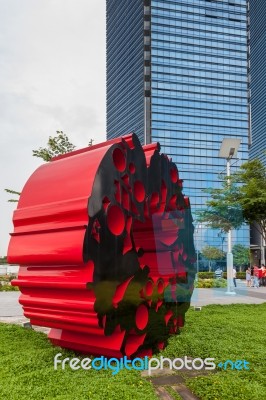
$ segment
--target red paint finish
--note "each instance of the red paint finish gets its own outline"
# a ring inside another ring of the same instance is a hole
[[[193,268],[194,255],[193,230],[189,199],[182,195],[182,184],[176,167],[168,157],[159,153],[160,144],[152,144],[142,147],[134,133],[126,136],[57,157],[37,169],[24,186],[18,205],[13,217],[14,231],[11,236],[8,252],[8,261],[20,265],[18,278],[11,283],[20,287],[21,295],[19,301],[23,308],[24,314],[33,324],[52,328],[48,337],[54,344],[85,353],[114,357],[150,354],[155,350],[163,348],[167,335],[174,333],[184,324],[184,316],[190,302],[195,272]]]

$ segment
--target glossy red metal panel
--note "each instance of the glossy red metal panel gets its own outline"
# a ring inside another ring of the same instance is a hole
[[[63,230],[39,232],[38,231],[31,234],[20,235],[14,234],[10,242],[9,251],[10,254],[9,259],[9,263],[17,263],[27,265],[38,265],[61,264],[63,265],[67,263],[76,265],[77,264],[83,264],[83,245],[85,230],[85,226],[75,230],[72,227],[67,230]]]
[[[195,272],[193,268],[194,254],[192,221],[188,199],[182,195],[182,184],[176,167],[167,156],[159,153],[160,144],[153,144],[142,147],[134,133],[124,137],[57,157],[53,161],[38,168],[25,185],[17,209],[14,213],[14,232],[11,238],[8,253],[9,262],[20,263],[19,277],[12,283],[19,286],[22,293],[19,300],[23,307],[25,315],[35,324],[52,328],[49,337],[54,344],[87,353],[109,356],[148,354],[159,348],[163,348],[167,336],[178,331],[184,322],[184,315],[189,305]],[[180,284],[183,285],[180,298],[179,292]]]
[[[12,236],[8,252],[10,263],[35,264],[55,263],[60,259],[60,264],[75,262],[79,264],[82,260],[83,241],[81,237],[84,233],[85,227],[88,223],[87,206],[91,188],[102,155],[94,153],[92,157],[86,152],[61,160],[53,161],[42,166],[30,177],[23,190],[13,220],[15,232]],[[103,153],[104,148],[100,148],[96,153]],[[82,230],[74,232],[75,227]],[[37,261],[34,255],[37,254]],[[71,245],[71,236],[73,240]]]

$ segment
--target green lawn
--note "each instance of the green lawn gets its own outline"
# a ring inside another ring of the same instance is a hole
[[[201,400],[260,400],[265,399],[266,387],[266,353],[265,349],[266,313],[266,303],[259,305],[249,305],[209,306],[203,307],[201,312],[196,312],[191,309],[187,314],[185,327],[180,335],[172,336],[167,347],[162,353],[163,356],[173,358],[188,356],[205,358],[214,357],[217,364],[221,361],[243,359],[249,362],[250,370],[240,371],[233,370],[221,371],[205,377],[189,379],[186,383]],[[122,371],[115,375],[110,371],[79,370],[74,372],[68,367],[64,370],[54,370],[53,363],[54,356],[60,351],[66,357],[75,357],[74,353],[53,347],[44,334],[22,328],[14,325],[0,324],[0,399],[13,400],[62,400],[109,399],[152,400],[156,398],[151,384],[136,371]]]
[[[186,324],[181,335],[171,338],[163,354],[171,358],[186,355],[196,358],[214,357],[216,364],[231,359],[232,361],[245,360],[249,362],[250,370],[239,371],[235,370],[221,370],[209,376],[186,380],[187,385],[201,400],[259,400],[266,399],[266,346],[265,342],[266,330],[266,303],[259,305],[215,305],[203,307],[201,312],[190,311],[187,315]]]

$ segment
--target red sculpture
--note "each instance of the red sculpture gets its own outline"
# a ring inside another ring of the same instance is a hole
[[[165,155],[160,153],[159,143],[142,146],[134,133],[126,136],[57,157],[37,169],[26,183],[13,218],[14,228],[9,245],[8,261],[20,265],[18,279],[12,282],[21,289],[20,303],[23,307],[25,316],[29,318],[32,324],[50,327],[49,339],[57,345],[90,354],[119,357],[123,355],[130,357],[150,354],[164,347],[169,334],[177,332],[184,323],[184,315],[190,304],[195,273],[194,262],[193,228],[189,200],[182,193],[182,184],[175,164]]]

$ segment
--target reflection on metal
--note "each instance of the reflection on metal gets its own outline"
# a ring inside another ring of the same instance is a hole
[[[128,356],[150,354],[164,347],[169,334],[177,333],[184,322],[184,315],[190,304],[190,299],[193,289],[195,252],[193,242],[193,228],[189,200],[182,193],[182,184],[175,164],[165,155],[159,153],[159,144],[152,144],[141,147],[136,134],[130,135],[60,156],[38,168],[28,180],[22,192],[17,209],[14,213],[14,232],[11,236],[8,253],[9,262],[20,264],[18,279],[12,282],[21,289],[20,302],[32,325],[51,327],[49,338],[54,344],[86,353],[108,356]]]

